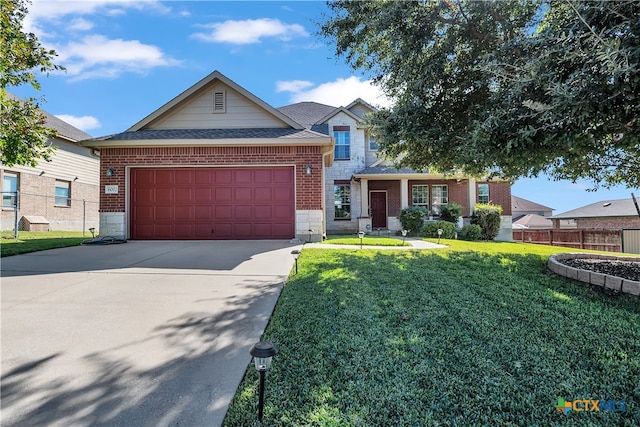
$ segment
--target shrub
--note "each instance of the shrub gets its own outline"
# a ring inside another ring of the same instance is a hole
[[[442,228],[443,232],[440,237],[446,239],[452,239],[455,237],[456,229],[455,224],[447,221],[438,221],[436,222],[430,222],[425,225],[422,230],[422,235],[425,237],[438,238],[437,230]]]
[[[499,232],[501,220],[502,207],[498,205],[488,204],[476,204],[471,220],[471,224],[479,225],[482,231],[481,238],[483,240],[493,240]]]
[[[461,240],[474,241],[479,240],[482,234],[482,230],[480,226],[475,224],[470,224],[464,226],[458,234],[458,236]]]
[[[413,206],[401,210],[399,218],[403,228],[412,232],[417,235],[418,232],[422,229],[426,215],[429,213],[425,208],[418,206]]]
[[[456,224],[462,210],[462,206],[458,204],[454,203],[449,203],[441,206],[440,217],[441,220],[450,222]]]

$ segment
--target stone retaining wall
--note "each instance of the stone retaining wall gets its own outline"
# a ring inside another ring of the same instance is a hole
[[[562,260],[575,259],[596,259],[618,261],[627,261],[640,262],[640,258],[635,257],[622,257],[596,254],[576,253],[567,253],[550,256],[547,265],[550,270],[559,275],[593,285],[603,287],[614,291],[633,295],[640,296],[640,282],[609,275],[588,270],[575,268],[561,263]]]

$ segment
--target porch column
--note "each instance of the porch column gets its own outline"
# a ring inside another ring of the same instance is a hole
[[[405,178],[400,180],[400,208],[403,209],[409,207],[409,200],[408,179]]]
[[[368,180],[362,177],[360,182],[361,202],[361,208],[360,217],[369,217],[369,207],[368,184]]]
[[[468,183],[469,210],[468,215],[470,215],[473,213],[476,203],[476,183],[475,179],[469,178]]]

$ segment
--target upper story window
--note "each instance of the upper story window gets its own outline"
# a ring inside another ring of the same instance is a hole
[[[55,203],[54,201],[55,206],[71,206],[70,191],[70,182],[66,181],[56,180],[55,187]]]
[[[448,203],[448,185],[432,185],[432,214],[439,215],[441,211],[441,206]]]
[[[489,203],[490,198],[489,197],[489,184],[478,184],[478,203],[482,203],[485,204]]]
[[[19,182],[19,177],[17,173],[7,172],[5,171],[3,174],[3,182],[2,207],[10,208],[14,208],[16,204],[16,200]]]
[[[351,219],[351,206],[350,185],[334,185],[334,209],[335,207],[334,219]]]
[[[412,206],[419,206],[423,207],[427,209],[429,208],[429,192],[428,185],[412,185]]]
[[[350,126],[334,126],[333,129],[335,141],[335,147],[334,158],[338,160],[346,160],[350,159]]]
[[[369,150],[373,151],[377,151],[379,147],[374,136],[369,136]]]

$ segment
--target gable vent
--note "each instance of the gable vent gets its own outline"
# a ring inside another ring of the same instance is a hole
[[[216,113],[225,113],[226,111],[226,99],[225,92],[223,91],[216,91],[214,92],[213,101],[213,112]]]

